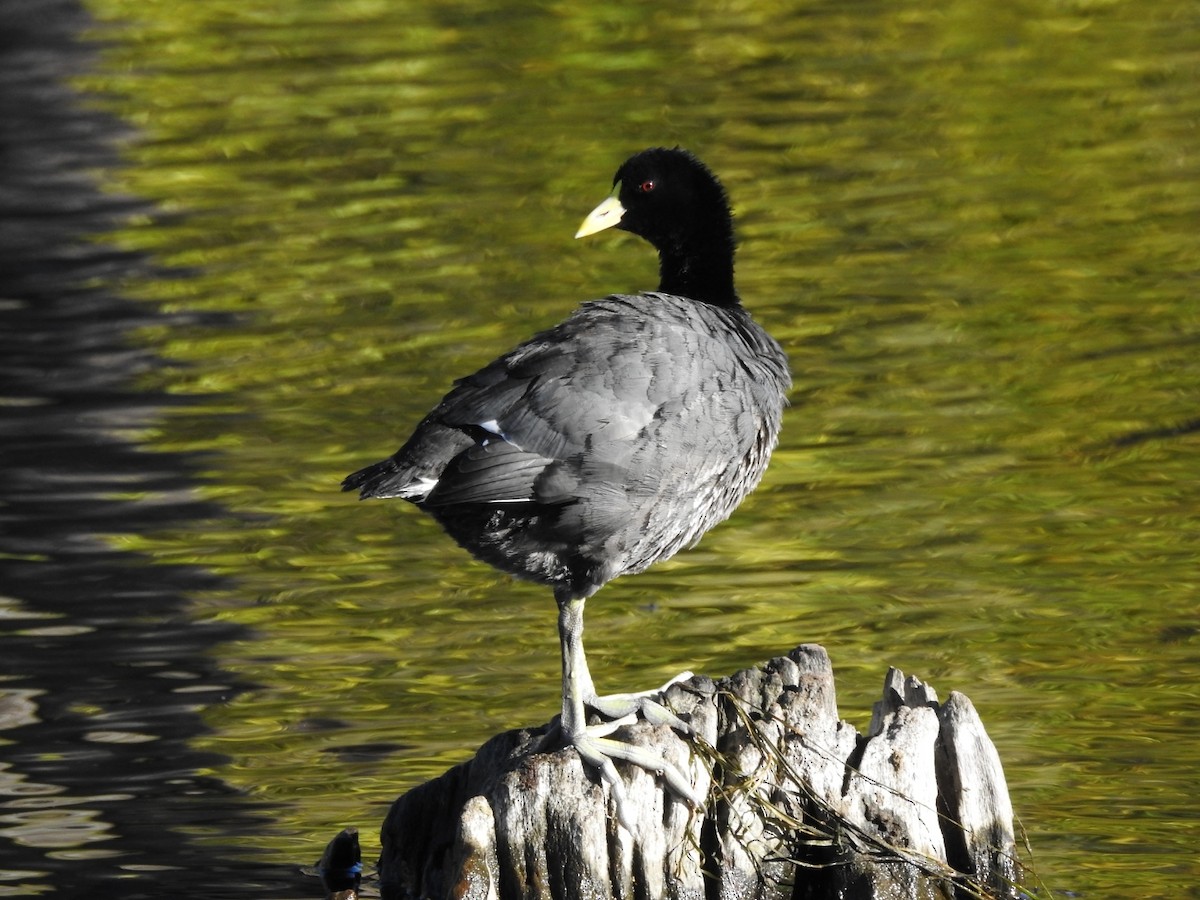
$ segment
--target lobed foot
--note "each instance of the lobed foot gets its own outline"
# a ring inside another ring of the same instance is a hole
[[[613,798],[618,820],[627,831],[633,833],[633,818],[628,809],[628,799],[624,784],[614,766],[613,759],[620,759],[652,772],[663,779],[668,789],[694,809],[701,809],[704,801],[695,791],[688,776],[663,758],[639,746],[601,736],[605,731],[597,733],[591,727],[584,733],[570,741],[585,763],[597,768],[603,781],[609,786]],[[595,727],[609,730],[634,721],[634,716],[625,721],[620,720]]]
[[[694,809],[702,808],[704,800],[695,791],[688,776],[660,756],[642,747],[606,737],[619,728],[637,721],[638,716],[653,725],[668,725],[680,734],[691,735],[691,727],[660,701],[662,694],[673,685],[691,679],[692,672],[682,672],[655,690],[598,696],[593,692],[584,698],[584,704],[612,720],[605,723],[584,727],[581,734],[567,737],[585,763],[596,768],[610,789],[620,824],[632,833],[632,817],[628,809],[627,791],[612,761],[617,759],[634,764],[662,778],[668,789]]]

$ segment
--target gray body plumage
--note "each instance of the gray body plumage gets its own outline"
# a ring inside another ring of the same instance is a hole
[[[696,542],[703,533],[729,515],[760,480],[778,436],[785,394],[790,384],[786,356],[740,305],[724,307],[657,292],[614,296],[584,304],[560,325],[540,334],[455,385],[396,454],[347,478],[346,485],[367,497],[403,497],[432,515],[458,543],[482,560],[516,576],[553,586],[557,593],[586,597],[617,575],[638,572]]]

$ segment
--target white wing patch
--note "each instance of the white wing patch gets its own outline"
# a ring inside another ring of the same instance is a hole
[[[420,500],[426,497],[438,483],[438,478],[420,477],[401,488],[399,495],[402,498],[408,500]]]

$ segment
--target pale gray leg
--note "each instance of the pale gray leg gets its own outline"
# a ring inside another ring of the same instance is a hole
[[[627,830],[631,830],[631,819],[626,808],[626,792],[611,760],[621,759],[662,776],[671,791],[696,808],[704,805],[687,777],[664,759],[642,748],[606,737],[617,728],[635,721],[638,712],[654,724],[668,724],[685,734],[690,732],[688,726],[663,705],[651,699],[676,682],[691,677],[689,672],[677,677],[656,691],[598,697],[587,666],[583,643],[583,614],[586,597],[558,596],[559,613],[558,622],[562,654],[563,684],[562,731],[567,742],[575,748],[584,762],[597,768],[612,792],[619,821]],[[591,706],[603,715],[615,717],[613,721],[594,726],[586,725],[585,706]]]

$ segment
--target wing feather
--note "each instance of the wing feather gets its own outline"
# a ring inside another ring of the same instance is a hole
[[[496,439],[472,447],[455,457],[444,470],[436,485],[424,500],[425,505],[432,507],[460,504],[527,503],[535,501],[534,482],[552,461],[539,455],[526,452],[517,445]]]

